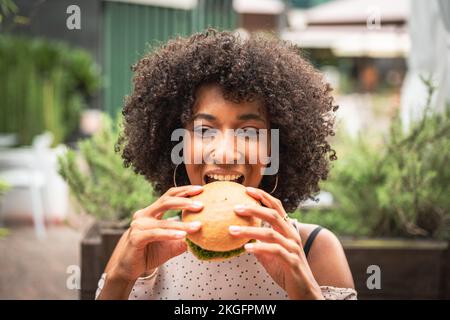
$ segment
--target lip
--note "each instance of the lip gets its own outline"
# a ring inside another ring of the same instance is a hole
[[[204,173],[202,179],[204,184],[206,184],[205,177],[207,175],[215,175],[213,174],[220,175],[242,175],[244,179],[243,181],[245,181],[246,175],[242,172],[241,172],[234,170],[216,169],[212,169],[214,170],[209,170]]]

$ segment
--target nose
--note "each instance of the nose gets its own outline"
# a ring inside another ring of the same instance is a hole
[[[244,156],[242,152],[244,150],[238,150],[239,148],[234,131],[230,129],[219,133],[217,135],[212,143],[212,146],[210,156],[211,159],[214,164],[233,164],[240,163]]]

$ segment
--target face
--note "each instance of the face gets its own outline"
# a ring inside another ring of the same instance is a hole
[[[266,111],[258,101],[244,102],[237,104],[224,99],[220,86],[211,84],[200,87],[196,94],[196,102],[193,109],[193,119],[186,127],[189,133],[188,137],[184,139],[185,165],[190,182],[194,185],[201,185],[218,180],[231,180],[247,186],[258,187],[262,179],[262,170],[265,166],[261,160],[265,157],[270,156],[270,132],[267,133],[267,139],[258,139],[257,134],[260,129],[269,129],[269,122]],[[203,160],[194,162],[195,155],[201,155]],[[186,161],[186,154],[190,154],[190,160]]]

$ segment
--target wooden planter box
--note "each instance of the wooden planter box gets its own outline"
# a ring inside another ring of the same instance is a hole
[[[360,299],[450,299],[450,251],[448,242],[432,241],[398,240],[377,239],[359,240],[349,240],[341,239],[351,269],[358,294]],[[376,265],[380,267],[381,275],[381,289],[368,289],[366,283],[369,276],[366,269],[371,265]]]
[[[400,240],[372,239],[365,240],[341,239],[353,275],[359,299],[450,299],[450,251],[448,242],[430,241]],[[98,281],[114,248],[124,231],[125,230],[102,228],[97,223],[89,229],[81,243],[81,286],[80,299],[94,299]],[[371,265],[378,265],[381,270],[381,289],[368,290],[366,283],[368,277],[367,268]]]
[[[101,227],[97,222],[87,232],[81,242],[81,281],[80,300],[94,300],[98,282],[113,251],[120,238],[125,230],[121,229],[114,229]]]

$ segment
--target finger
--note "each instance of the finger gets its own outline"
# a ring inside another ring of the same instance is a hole
[[[300,265],[300,258],[293,253],[288,252],[285,248],[278,244],[274,243],[257,242],[255,243],[247,243],[244,247],[247,252],[253,253],[257,256],[263,254],[269,254],[281,258],[284,263],[285,263],[287,267],[292,268],[298,268]]]
[[[174,187],[170,188],[164,195],[171,196],[177,196],[181,197],[192,196],[201,193],[203,190],[203,186],[199,185],[186,185],[188,186]]]
[[[172,252],[173,256],[171,257],[174,257],[180,254],[181,254],[187,250],[187,244],[185,240],[171,240],[167,242],[169,252]]]
[[[280,200],[274,197],[268,193],[263,190],[256,188],[250,187],[246,187],[246,192],[250,195],[263,203],[267,207],[275,209],[279,213],[282,218],[286,213],[282,204]]]
[[[185,209],[196,212],[203,208],[203,204],[199,201],[195,201],[188,198],[180,197],[162,197],[146,208],[138,211],[134,214],[134,220],[143,217],[151,217],[158,218],[162,217],[163,213],[168,210]]]
[[[189,233],[198,231],[201,227],[201,221],[194,221],[189,223],[185,223],[180,221],[170,220],[160,220],[152,218],[144,217],[133,221],[130,225],[132,227],[141,230],[156,228],[166,229],[183,230]]]
[[[296,242],[283,236],[278,232],[271,228],[254,227],[240,226],[230,226],[229,229],[230,234],[237,237],[242,237],[260,240],[261,241],[271,243],[277,243],[283,247],[290,252],[296,254],[300,254],[301,249]]]
[[[144,248],[148,243],[157,241],[161,241],[176,240],[182,239],[187,235],[186,231],[178,230],[174,230],[155,228],[153,229],[149,229],[136,231],[132,233],[130,237],[130,241],[135,247],[140,248]]]
[[[248,194],[260,201],[266,206],[275,210],[279,215],[283,219],[279,221],[286,226],[289,226],[284,228],[287,233],[284,235],[294,239],[301,244],[300,236],[293,226],[289,222],[285,220],[286,212],[284,209],[282,202],[265,191],[261,189],[251,187],[247,187],[246,190]]]
[[[188,198],[180,197],[170,197],[159,200],[154,209],[153,216],[157,218],[162,217],[163,213],[169,210],[183,210],[183,209],[195,212],[199,211],[203,209],[203,204],[201,201],[193,200]]]
[[[281,217],[275,209],[265,207],[256,205],[247,206],[239,205],[234,207],[234,211],[238,214],[244,216],[254,216],[259,218],[269,223],[275,230],[279,232],[284,236],[295,240],[296,241],[300,240],[298,233],[292,226],[283,219]]]
[[[203,186],[199,185],[186,185],[188,186],[174,187],[169,189],[156,201],[150,205],[143,209],[139,210],[134,214],[133,219],[136,219],[145,216],[153,216],[153,209],[157,206],[159,201],[169,197],[176,196],[184,197],[191,196],[201,193],[203,190]]]
[[[173,258],[183,253],[187,250],[187,245],[185,239],[180,239],[182,240],[170,240],[165,242],[165,248],[164,252],[160,255],[158,257],[158,261],[160,258],[160,265],[164,264],[164,263]],[[148,257],[149,261],[148,265],[155,262],[152,261],[154,257]]]

